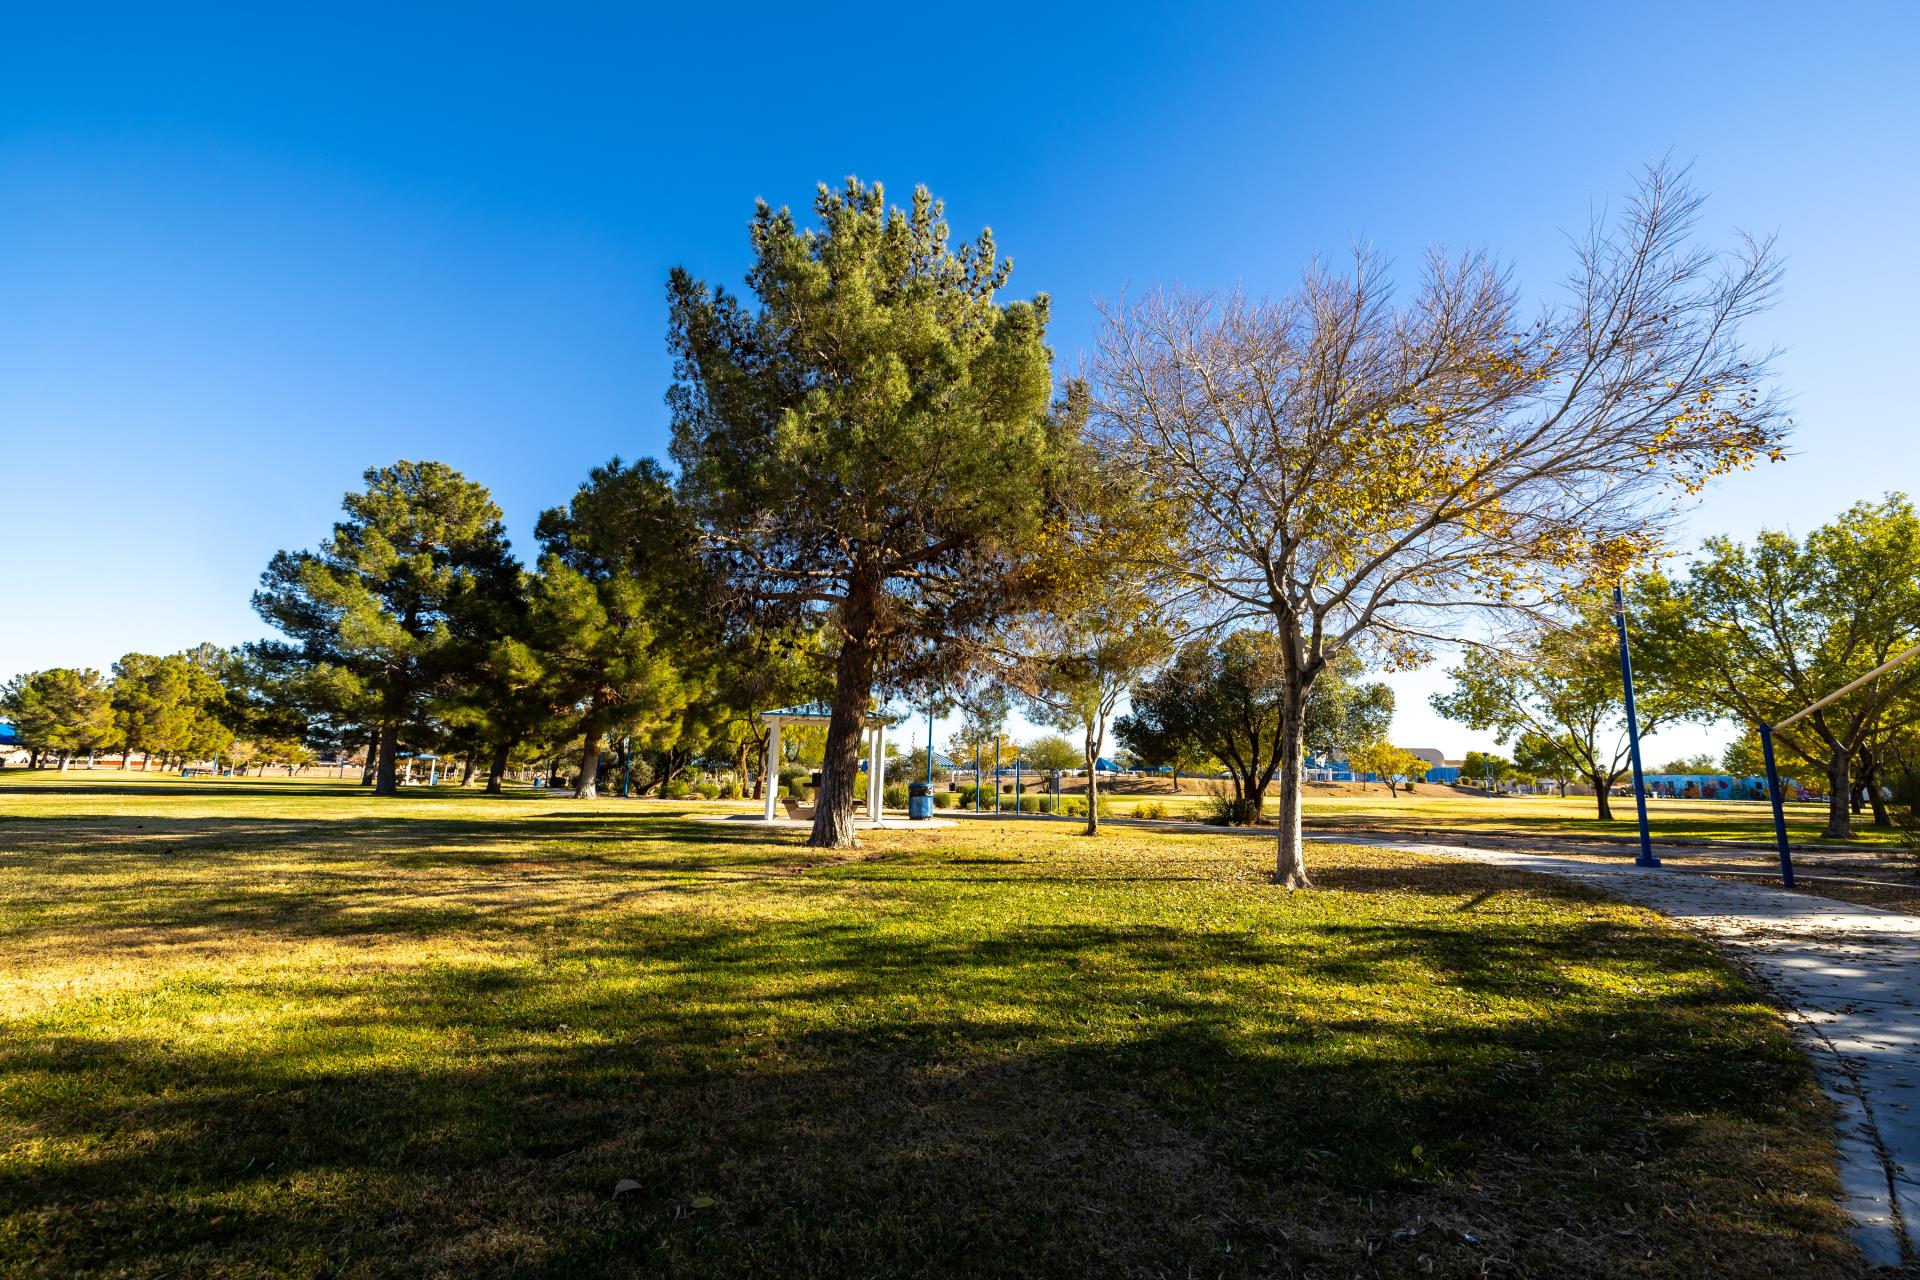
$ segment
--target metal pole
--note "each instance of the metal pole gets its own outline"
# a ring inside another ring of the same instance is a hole
[[[1000,816],[1002,809],[1002,804],[1000,784],[1000,762],[1003,751],[1002,736],[997,734],[996,739],[995,764],[995,816]]]
[[[926,781],[929,786],[929,794],[934,778],[933,748],[932,744],[934,732],[934,710],[930,703],[928,716],[929,734],[929,741],[927,751],[927,762]]]
[[[630,790],[631,761],[630,754],[630,735],[622,737],[622,760],[623,774],[621,790],[621,798],[628,798]]]
[[[1625,708],[1628,728],[1631,765],[1641,850],[1635,864],[1645,867],[1656,867],[1661,865],[1652,848],[1648,818],[1628,636],[1624,595],[1620,586],[1614,588],[1614,597]]]
[[[1776,765],[1771,725],[1761,724],[1759,729],[1770,799],[1783,886],[1789,889],[1795,887],[1789,842],[1784,817],[1783,792]]]
[[[980,795],[981,779],[980,752],[979,744],[976,740],[975,763],[975,783],[973,799],[973,810],[976,814],[982,811],[982,800]]]
[[[1016,785],[1014,809],[1016,813],[1020,812],[1020,801],[1022,793],[1021,757],[1020,748],[1016,744],[1015,755],[1015,777]]]

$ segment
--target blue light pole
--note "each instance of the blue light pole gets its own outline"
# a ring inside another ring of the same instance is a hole
[[[1653,853],[1647,811],[1632,669],[1629,650],[1626,608],[1622,589],[1616,585],[1613,595],[1618,633],[1620,662],[1629,739],[1630,757],[1640,841],[1640,854],[1635,860],[1637,866],[1657,867],[1662,864]]]
[[[1785,888],[1792,889],[1795,885],[1790,848],[1784,817],[1783,788],[1778,773],[1774,754],[1772,726],[1763,723],[1759,727],[1759,731],[1775,833],[1782,883]]]

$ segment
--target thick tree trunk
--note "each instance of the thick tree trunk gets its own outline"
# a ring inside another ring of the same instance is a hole
[[[387,721],[380,726],[378,748],[379,757],[375,777],[375,795],[397,796],[398,780],[396,767],[398,724],[394,721]]]
[[[1830,784],[1829,819],[1822,838],[1847,840],[1853,838],[1850,807],[1852,793],[1850,763],[1852,754],[1844,749],[1834,748],[1831,753],[1828,771]]]
[[[573,794],[578,799],[597,798],[597,784],[602,737],[602,731],[597,714],[590,714],[583,730],[583,747],[581,769]]]
[[[58,755],[58,772],[64,773],[68,770],[71,757],[71,752],[65,750],[61,750]]]
[[[1588,777],[1595,790],[1598,820],[1608,822],[1613,820],[1610,802],[1610,780],[1594,773]]]
[[[512,744],[510,739],[503,738],[495,744],[485,789],[486,794],[502,795],[504,778],[507,769]]]
[[[855,792],[861,746],[875,670],[874,654],[869,644],[874,588],[865,576],[856,576],[843,609],[844,640],[836,664],[836,679],[819,790],[812,829],[807,844],[813,848],[853,849],[858,845],[854,822]]]
[[[476,760],[475,753],[470,749],[464,754],[462,773],[459,785],[464,788],[470,785],[476,766]]]
[[[1873,815],[1872,826],[1881,829],[1891,829],[1894,825],[1887,808],[1881,784],[1879,762],[1870,756],[1863,761],[1863,782]]]
[[[1290,670],[1283,692],[1280,720],[1280,763],[1276,778],[1279,785],[1277,851],[1273,883],[1292,889],[1311,888],[1304,861],[1302,789],[1304,714],[1309,685]],[[1297,639],[1282,637],[1291,648],[1297,645]]]
[[[121,771],[129,770],[132,748],[129,746],[124,748],[121,757],[119,767]]]
[[[1244,805],[1239,825],[1254,827],[1260,825],[1263,820],[1265,795],[1268,783],[1259,779],[1257,773],[1244,782],[1242,790]]]
[[[378,731],[369,739],[360,782],[361,786],[371,786],[375,780],[380,754]]]

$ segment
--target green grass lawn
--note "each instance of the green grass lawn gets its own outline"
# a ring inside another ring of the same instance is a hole
[[[1858,1272],[1833,1195],[1828,1113],[1775,1013],[1710,949],[1640,911],[1524,874],[1349,847],[1316,850],[1317,891],[1291,895],[1267,885],[1268,839],[1118,830],[1094,842],[1036,822],[882,834],[853,856],[821,856],[788,837],[682,818],[683,805],[414,792],[383,802],[350,785],[7,774],[0,791],[0,1275],[729,1275],[1841,1276]]]

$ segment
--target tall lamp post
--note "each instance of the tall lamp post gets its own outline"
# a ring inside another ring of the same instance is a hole
[[[1661,865],[1652,848],[1647,810],[1632,668],[1629,649],[1626,606],[1622,589],[1616,584],[1613,597],[1619,644],[1619,655],[1629,740],[1630,756],[1640,843],[1640,854],[1635,860],[1637,866],[1656,867]]]

